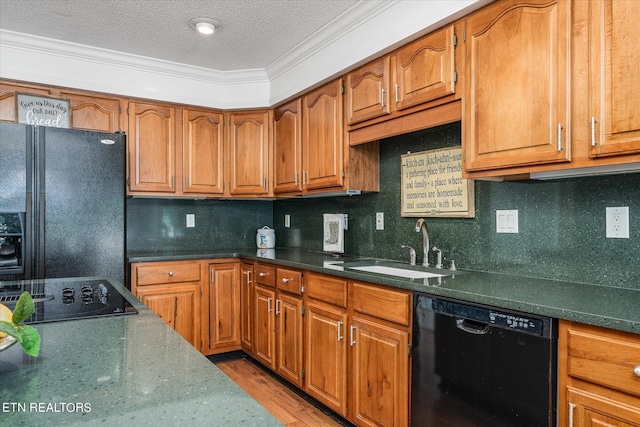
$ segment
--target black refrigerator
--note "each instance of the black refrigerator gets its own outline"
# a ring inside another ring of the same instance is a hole
[[[93,276],[110,277],[124,284],[125,272],[125,133],[105,133],[46,127],[37,127],[12,123],[0,123],[0,258],[17,259],[19,270],[15,265],[4,273],[0,267],[0,281],[5,280]],[[15,234],[20,226],[24,227],[20,237]]]

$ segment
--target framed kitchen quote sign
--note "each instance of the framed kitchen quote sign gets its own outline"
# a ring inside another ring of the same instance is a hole
[[[471,218],[475,217],[474,190],[474,180],[462,178],[462,151],[461,146],[440,149],[407,154],[401,156],[401,216],[406,217],[416,217],[420,216],[433,217],[454,217]]]
[[[70,112],[68,99],[61,99],[18,93],[16,98],[18,118],[18,123],[37,126],[43,126],[63,128],[70,128]]]

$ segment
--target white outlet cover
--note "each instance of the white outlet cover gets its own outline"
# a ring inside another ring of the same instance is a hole
[[[195,214],[186,214],[186,227],[189,228],[194,228],[195,226]]]
[[[629,206],[624,207],[606,207],[606,238],[629,238]]]
[[[284,227],[286,228],[290,228],[290,214],[285,214],[284,217]]]
[[[518,214],[518,210],[496,210],[496,233],[519,233]]]
[[[384,214],[383,212],[380,212],[376,213],[376,230],[384,230]]]

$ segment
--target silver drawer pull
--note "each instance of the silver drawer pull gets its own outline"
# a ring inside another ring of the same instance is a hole
[[[354,336],[354,332],[356,328],[355,326],[351,325],[350,328],[350,345],[353,346],[356,344]]]
[[[284,283],[288,283],[290,280],[289,278],[284,277],[280,280]]]
[[[261,272],[257,275],[259,275],[259,277],[264,277],[268,275],[269,274]]]
[[[171,271],[167,274],[171,277],[173,277],[174,273]]]
[[[636,365],[638,366],[635,366],[633,370],[634,374],[638,377],[640,377],[640,365]]]
[[[272,299],[273,298],[269,297],[267,298],[268,306],[268,313],[271,313],[272,311],[271,305]]]
[[[337,324],[337,339],[338,341],[342,341],[343,338],[342,333],[342,327],[343,323],[342,321],[338,321]]]

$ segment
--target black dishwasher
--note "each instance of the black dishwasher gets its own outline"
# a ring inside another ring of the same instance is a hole
[[[495,427],[554,426],[556,417],[556,369],[557,337],[556,324],[553,319],[503,309],[499,309],[416,293],[414,297],[414,318],[412,351],[411,426],[449,426],[453,427],[480,426]]]

